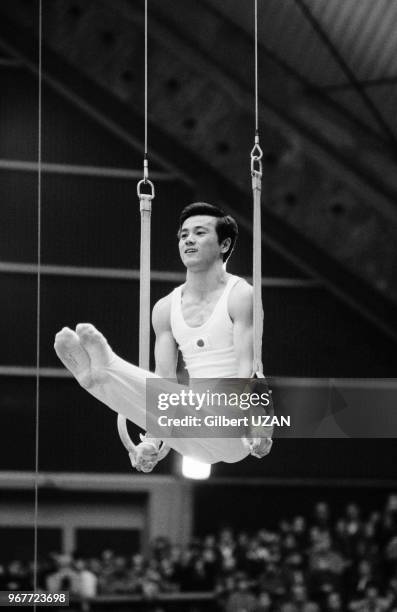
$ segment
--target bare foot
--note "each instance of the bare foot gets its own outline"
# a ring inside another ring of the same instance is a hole
[[[82,346],[88,354],[91,362],[91,368],[99,370],[108,367],[114,359],[115,355],[107,342],[106,338],[90,323],[81,323],[76,326],[76,333],[80,341]]]
[[[113,360],[115,356],[103,335],[91,324],[79,324],[76,328],[76,332],[66,327],[64,328],[56,335],[54,347],[58,356],[67,369],[73,374],[78,381],[80,385],[87,389],[96,384],[102,383],[106,376],[106,368]]]

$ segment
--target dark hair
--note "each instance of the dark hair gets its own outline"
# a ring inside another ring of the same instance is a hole
[[[217,233],[219,245],[227,238],[231,238],[231,243],[228,251],[223,254],[223,261],[226,262],[229,258],[235,246],[238,235],[238,226],[234,218],[230,215],[226,215],[224,211],[218,207],[204,202],[196,202],[186,206],[181,212],[179,220],[178,238],[184,222],[190,217],[198,215],[206,215],[215,217],[217,219],[215,227]]]

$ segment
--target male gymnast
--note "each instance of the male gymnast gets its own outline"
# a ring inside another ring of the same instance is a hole
[[[146,430],[146,379],[150,377],[176,378],[177,350],[181,351],[190,378],[251,378],[253,374],[253,288],[242,278],[227,273],[225,265],[235,246],[238,230],[235,220],[217,207],[206,203],[196,202],[185,207],[181,213],[178,235],[180,257],[186,268],[186,282],[156,303],[152,313],[152,322],[155,333],[155,375],[123,360],[114,353],[101,333],[92,324],[78,324],[75,331],[65,327],[56,335],[55,350],[62,363],[69,369],[81,385],[101,401],[142,428]],[[184,439],[166,440],[167,444],[182,454],[209,463],[220,461],[236,462],[251,454],[259,458],[269,454],[272,444],[271,435],[257,438],[254,431],[248,440],[241,438]],[[136,469],[146,472],[151,471],[157,462],[161,442],[148,432],[137,447]]]

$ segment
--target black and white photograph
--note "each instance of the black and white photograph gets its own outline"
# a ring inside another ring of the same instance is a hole
[[[0,0],[0,308],[0,607],[106,612],[397,612],[397,0]]]

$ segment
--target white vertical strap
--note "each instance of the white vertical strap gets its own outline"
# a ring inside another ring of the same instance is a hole
[[[139,315],[139,366],[144,369],[149,370],[150,360],[150,267],[151,213],[151,207],[152,195],[140,194],[141,229],[140,260],[140,299],[139,306],[140,310]]]
[[[257,0],[254,0],[254,73],[255,89],[254,93],[255,101],[255,133],[254,146],[251,152],[251,167],[253,198],[253,337],[253,373],[263,377],[262,352],[263,319],[262,296],[261,245],[261,197],[262,159],[263,153],[259,141],[259,123],[258,100],[258,19]]]
[[[139,305],[140,309],[139,314],[139,366],[149,371],[150,361],[150,276],[151,270],[150,266],[151,232],[151,217],[152,201],[155,196],[155,191],[153,183],[145,177],[137,184],[137,192],[140,204],[141,226],[140,249],[140,294]],[[134,453],[136,447],[129,436],[126,418],[118,414],[117,422],[118,432],[122,442],[129,453]],[[142,191],[143,187],[147,189],[147,194]]]
[[[263,374],[262,355],[263,317],[262,296],[262,281],[261,258],[261,185],[262,173],[253,169],[252,174],[253,204],[253,337],[253,373]]]

